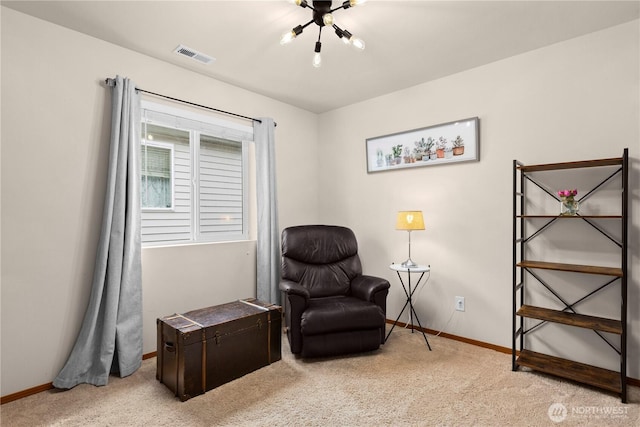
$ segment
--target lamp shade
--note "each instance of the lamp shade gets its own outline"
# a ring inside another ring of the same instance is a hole
[[[397,216],[397,220],[396,227],[397,230],[423,230],[425,229],[422,211],[400,211]]]

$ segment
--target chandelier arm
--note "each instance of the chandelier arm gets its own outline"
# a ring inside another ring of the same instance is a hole
[[[305,24],[301,26],[301,30],[302,28],[303,30],[307,27],[312,23],[314,23],[314,21],[312,18],[310,21]]]
[[[345,5],[343,4],[338,7],[332,9],[327,13],[332,13],[338,10],[342,9],[346,9]]]

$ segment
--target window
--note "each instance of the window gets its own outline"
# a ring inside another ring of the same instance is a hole
[[[253,128],[151,103],[143,102],[142,116],[141,161],[142,243],[148,245],[216,241],[242,240],[248,237],[247,144],[253,137]]]
[[[141,205],[143,209],[173,209],[173,145],[151,142],[143,138],[141,145]],[[162,128],[150,125],[148,128],[149,136],[156,134],[160,134]]]

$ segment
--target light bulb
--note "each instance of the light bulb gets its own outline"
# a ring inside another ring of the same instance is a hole
[[[343,42],[348,43],[349,43],[358,49],[363,50],[365,49],[365,42],[361,39],[354,37],[349,31],[345,30],[342,31],[343,39],[342,37]]]
[[[325,26],[332,26],[334,22],[334,19],[332,14],[330,13],[328,13],[323,15],[323,22]]]
[[[302,26],[299,25],[295,27],[290,31],[282,35],[281,39],[280,40],[280,44],[282,45],[290,43],[293,39],[297,37],[297,35],[301,34],[303,30]]]
[[[283,34],[280,40],[280,44],[283,45],[290,43],[296,37],[296,33],[294,31],[290,31],[288,32]]]
[[[356,48],[363,50],[365,49],[365,42],[361,39],[353,37],[350,40],[351,44]]]
[[[315,51],[312,63],[314,67],[319,68],[321,65],[321,53],[320,55],[321,49],[321,42],[319,41],[317,42],[316,42],[314,51]]]
[[[365,0],[349,0],[349,3],[351,7],[358,5],[361,5],[365,3],[367,1]]]
[[[345,29],[346,30],[341,30],[341,32],[340,36],[342,41],[346,44],[350,44],[351,42],[352,35],[349,31]]]

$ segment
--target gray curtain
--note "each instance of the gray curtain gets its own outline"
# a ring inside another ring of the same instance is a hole
[[[257,216],[257,298],[262,301],[280,304],[280,293],[278,289],[280,278],[280,236],[278,220],[276,182],[275,145],[274,133],[275,124],[272,118],[260,118],[261,122],[254,121],[254,140],[256,148]]]
[[[119,77],[108,81],[112,86],[112,117],[109,166],[101,232],[97,254],[89,303],[77,340],[65,365],[53,382],[54,387],[68,389],[82,383],[106,386],[110,373],[117,373],[122,377],[130,375],[140,367],[142,359],[142,304],[141,271],[140,204],[140,163],[139,159],[140,113],[140,100],[132,81]]]

